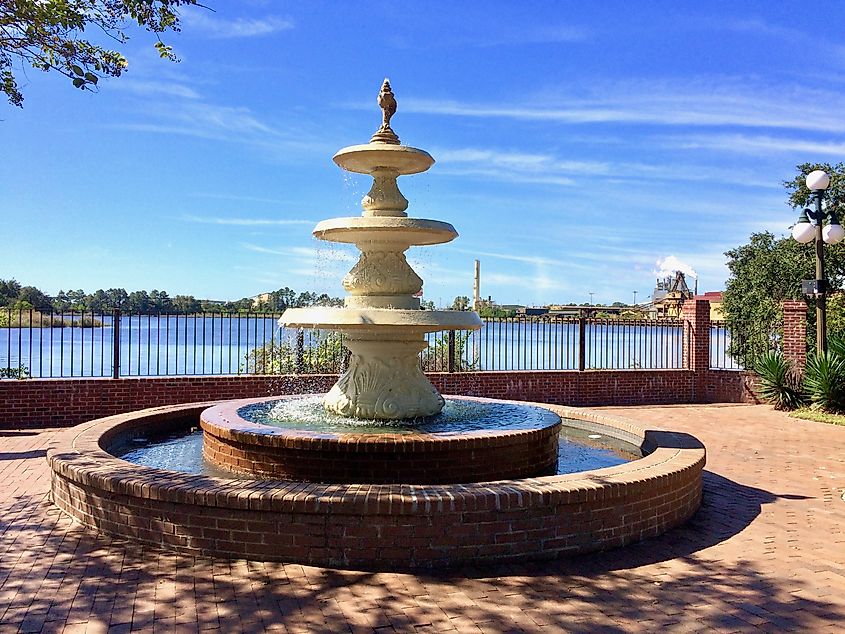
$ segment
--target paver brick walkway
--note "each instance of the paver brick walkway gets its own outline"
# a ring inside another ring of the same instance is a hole
[[[44,456],[54,432],[0,431],[0,632],[261,632],[265,631],[316,632],[495,632],[768,631],[845,632],[845,428],[791,419],[764,406],[681,406],[613,409],[615,413],[655,426],[689,432],[699,437],[709,449],[703,507],[688,525],[640,545],[574,560],[459,570],[434,575],[338,571],[290,564],[216,560],[177,555],[96,534],[61,515],[48,501],[49,473]]]

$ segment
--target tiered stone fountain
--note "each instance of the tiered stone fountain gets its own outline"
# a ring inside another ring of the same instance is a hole
[[[461,420],[431,421],[444,407],[444,400],[420,368],[419,354],[427,345],[425,333],[446,330],[477,330],[482,324],[475,312],[420,310],[418,295],[423,281],[409,265],[404,254],[410,247],[446,243],[458,236],[453,226],[447,222],[407,217],[408,202],[397,187],[398,176],[425,172],[435,161],[426,151],[402,145],[389,124],[397,105],[388,80],[384,81],[377,100],[383,112],[382,124],[368,144],[343,148],[333,157],[336,164],[349,171],[371,175],[374,183],[362,202],[363,215],[321,221],[312,232],[321,240],[354,244],[362,254],[342,282],[349,294],[343,308],[318,307],[287,309],[280,320],[282,327],[341,330],[346,334],[344,344],[352,354],[347,368],[323,399],[325,423],[305,430],[299,424],[302,416],[290,397],[229,402],[202,413],[205,457],[219,466],[248,474],[318,482],[369,483],[438,483],[476,481],[551,474],[556,466],[560,417],[548,411],[514,405],[459,402]],[[466,426],[466,409],[485,415],[486,424]],[[354,421],[401,421],[401,425],[382,425],[376,434],[371,425],[356,426]],[[351,421],[331,420],[331,416],[355,419]]]
[[[446,243],[458,236],[453,226],[447,222],[407,217],[408,203],[397,186],[398,176],[424,172],[434,164],[434,159],[424,150],[402,145],[389,123],[397,108],[389,82],[386,78],[377,99],[383,113],[382,124],[368,144],[346,147],[335,154],[333,161],[345,170],[373,176],[371,191],[362,200],[362,216],[331,219],[319,223],[312,233],[320,240],[354,244],[361,252],[358,262],[344,278],[343,285],[349,294],[343,308],[320,307],[287,309],[279,323],[286,327],[306,327],[345,331],[345,346],[351,351],[350,365],[324,399],[325,409],[338,414],[358,418],[395,420],[430,416],[441,412],[444,400],[420,369],[419,354],[426,346],[425,333],[446,330],[474,330],[482,327],[477,313],[462,311],[421,311],[418,295],[424,282],[407,263],[405,253],[410,247]]]
[[[606,415],[552,405],[513,403],[465,397],[448,397],[447,405],[417,365],[427,331],[479,328],[478,316],[470,312],[422,311],[414,295],[422,285],[403,255],[410,246],[445,243],[458,235],[449,223],[406,217],[407,202],[396,187],[397,176],[427,171],[434,161],[425,151],[401,145],[389,125],[396,106],[387,80],[379,96],[384,122],[369,144],[342,149],[333,159],[344,169],[372,175],[375,183],[363,202],[363,216],[322,221],[313,232],[319,239],[356,244],[362,256],[343,282],[349,294],[344,309],[314,308],[285,311],[283,325],[337,329],[345,332],[351,356],[350,367],[316,408],[324,418],[352,415],[351,423],[310,429],[295,415],[265,423],[252,414],[309,402],[300,396],[207,403],[186,403],[126,413],[80,425],[58,437],[48,456],[52,471],[52,500],[66,513],[97,530],[194,554],[380,569],[445,566],[556,557],[616,547],[659,534],[686,521],[700,505],[705,451],[697,440],[686,435],[648,430]],[[560,416],[572,417],[567,426],[638,445],[646,456],[629,464],[556,476]],[[153,468],[119,459],[134,441],[177,432],[191,445],[197,420],[202,428],[202,455],[220,468],[240,472],[238,479],[201,474],[188,468]],[[479,424],[468,425],[464,409],[488,411]],[[379,433],[364,418],[378,419]],[[432,431],[439,424],[446,420],[445,431]]]

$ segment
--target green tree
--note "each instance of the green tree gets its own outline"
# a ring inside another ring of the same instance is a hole
[[[16,300],[21,289],[21,284],[14,279],[4,280],[0,278],[0,306],[6,306],[11,304]]]
[[[200,302],[191,295],[176,295],[172,301],[172,306],[173,310],[179,313],[192,314],[200,312],[201,308]]]
[[[149,294],[150,309],[156,312],[165,313],[172,311],[172,301],[167,292],[153,289]]]
[[[52,302],[53,310],[57,312],[63,312],[69,309],[71,304],[64,290],[60,290]]]
[[[826,192],[828,202],[841,220],[843,207],[845,203],[845,163],[840,162],[835,165],[827,163],[806,163],[796,166],[798,173],[792,180],[784,181],[784,185],[789,191],[789,204],[794,208],[804,207],[809,203],[810,191],[806,186],[805,179],[806,175],[815,170],[822,170],[828,173],[831,178],[829,186]]]
[[[781,302],[787,299],[803,299],[808,305],[808,337],[810,345],[815,341],[815,298],[802,296],[800,285],[802,280],[815,278],[815,252],[812,245],[801,245],[790,237],[777,239],[769,232],[752,234],[749,243],[726,252],[730,274],[723,297],[726,321],[732,335],[730,354],[749,367],[755,357],[765,351],[777,337],[780,321],[782,317]],[[808,205],[810,193],[805,184],[805,176],[813,170],[822,169],[832,176],[828,192],[828,207],[840,216],[845,204],[845,164],[806,163],[796,166],[796,177],[783,183],[789,193],[788,202],[794,209]],[[825,246],[825,269],[831,291],[842,289],[845,278],[845,243]],[[834,313],[837,305],[834,301]]]
[[[81,288],[76,290],[71,290],[67,292],[66,297],[70,304],[70,309],[78,311],[86,309],[86,301],[87,295]]]
[[[86,300],[86,304],[87,310],[99,312],[110,310],[111,307],[107,293],[103,289],[99,289],[92,294],[88,296]]]
[[[453,301],[450,309],[453,310],[464,311],[469,310],[470,301],[467,296],[457,296]]]
[[[108,304],[110,309],[123,309],[128,301],[128,294],[126,290],[122,288],[111,288],[105,291],[105,292],[108,297]]]
[[[179,6],[197,4],[196,0],[0,0],[0,87],[12,105],[22,106],[23,96],[19,89],[15,74],[25,70],[27,65],[46,72],[52,70],[68,78],[76,88],[95,91],[100,77],[119,77],[127,69],[127,59],[120,53],[83,38],[86,30],[99,34],[103,33],[120,46],[129,40],[128,30],[133,23],[156,35],[155,47],[161,57],[178,62],[170,47],[159,39],[158,33],[180,30]]]
[[[126,309],[128,312],[139,313],[148,313],[151,309],[151,305],[149,295],[146,291],[141,290],[139,291],[135,291],[129,294]]]
[[[804,299],[811,309],[815,309],[815,299],[802,296],[800,285],[802,280],[815,278],[815,257],[813,248],[798,243],[790,237],[777,239],[770,232],[752,234],[750,243],[726,252],[730,274],[723,297],[723,306],[728,327],[732,334],[730,354],[746,365],[751,363],[754,356],[763,352],[777,336],[782,315],[781,302],[788,299]],[[831,288],[841,289],[845,272],[845,246],[838,244],[826,248],[826,268]],[[815,312],[808,311],[808,335],[814,332]]]
[[[40,290],[32,286],[23,286],[18,293],[18,302],[23,302],[28,304],[36,310],[43,312],[50,311],[52,307],[51,300]]]

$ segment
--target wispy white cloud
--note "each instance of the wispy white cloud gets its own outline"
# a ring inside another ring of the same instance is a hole
[[[841,93],[824,90],[810,90],[805,87],[778,86],[778,90],[748,81],[726,77],[679,82],[640,80],[622,81],[595,87],[588,95],[550,91],[526,96],[525,100],[511,103],[475,103],[450,100],[407,98],[403,100],[402,111],[424,114],[481,118],[501,118],[546,123],[583,124],[623,123],[668,126],[728,126],[845,132],[845,119],[838,115],[845,107],[845,98]]]
[[[270,204],[290,204],[291,200],[286,200],[245,195],[229,194],[220,194],[208,192],[191,192],[186,195],[193,197],[200,198],[224,200],[230,200],[246,202],[256,202]]]
[[[322,249],[292,246],[292,247],[269,248],[251,243],[241,243],[241,246],[245,249],[252,252],[290,257],[296,258],[303,261],[322,264],[334,262],[349,263],[354,262],[358,259],[350,252],[338,249]]]
[[[263,219],[241,218],[229,218],[213,217],[190,215],[185,215],[180,218],[185,221],[197,223],[230,226],[244,226],[248,227],[263,226],[307,225],[314,225],[314,220],[296,219]]]
[[[114,82],[110,85],[110,89],[123,90],[148,97],[155,96],[175,97],[185,99],[200,99],[200,94],[191,87],[183,83],[167,79],[155,80],[139,80],[131,78],[126,78],[119,82]]]
[[[260,18],[237,18],[233,20],[225,20],[212,17],[206,9],[185,10],[182,20],[189,27],[191,32],[197,32],[213,38],[244,38],[265,36],[282,31],[293,29],[295,25],[291,19],[274,16],[267,16]]]
[[[556,24],[516,23],[511,20],[500,20],[484,22],[466,22],[453,26],[440,20],[436,32],[430,33],[423,39],[416,36],[413,32],[388,33],[383,36],[385,43],[400,49],[423,48],[429,51],[434,48],[485,48],[564,44],[575,44],[589,40],[593,33],[592,29],[580,25],[568,24]]]
[[[685,137],[675,137],[668,140],[668,144],[684,149],[706,149],[746,154],[773,153],[790,153],[801,152],[810,155],[815,155],[819,154],[837,156],[845,156],[845,141],[830,140],[822,141],[807,139],[785,138],[769,136],[758,136],[738,134],[717,134],[715,135],[693,135]]]
[[[817,30],[812,33],[804,32],[797,29],[793,25],[783,26],[766,21],[758,17],[747,17],[735,19],[721,19],[717,22],[711,22],[713,27],[744,34],[756,35],[789,42],[793,45],[798,43],[812,50],[820,50],[825,57],[831,58],[837,62],[845,62],[845,47],[824,37],[824,33]]]
[[[711,165],[686,165],[675,163],[652,164],[627,162],[571,160],[552,155],[477,148],[462,148],[456,149],[440,148],[433,151],[441,166],[439,173],[458,176],[471,176],[494,180],[524,183],[566,186],[578,185],[584,176],[600,176],[607,180],[623,183],[627,181],[665,181],[714,182],[752,187],[772,187],[772,183],[742,170],[715,167]]]
[[[129,122],[109,126],[120,129],[167,134],[177,134],[209,139],[230,140],[252,143],[267,143],[274,139],[278,140],[286,137],[282,132],[259,120],[248,108],[217,105],[199,101],[184,101],[179,108],[174,110],[171,104],[147,104],[146,121]]]
[[[590,37],[590,30],[580,26],[566,25],[560,24],[558,25],[536,26],[520,29],[511,27],[498,33],[488,31],[477,37],[471,37],[466,40],[467,45],[486,48],[500,46],[583,42]]]
[[[290,247],[287,252],[302,258],[316,259],[322,262],[330,262],[353,263],[357,261],[358,257],[352,250],[348,250],[341,248],[337,248],[332,245],[317,243],[320,248],[294,247]]]
[[[539,266],[553,265],[557,261],[551,259],[538,256],[529,256],[495,252],[472,250],[455,247],[450,248],[456,252],[468,254],[477,257],[487,257],[532,264]]]

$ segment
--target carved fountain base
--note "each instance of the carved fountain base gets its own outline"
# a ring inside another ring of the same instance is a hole
[[[356,332],[349,335],[345,343],[351,354],[349,366],[325,397],[324,402],[325,409],[340,415],[358,418],[384,420],[395,420],[431,416],[440,412],[444,404],[444,400],[420,369],[419,354],[428,345],[422,333],[404,334],[379,330],[369,332]]]

